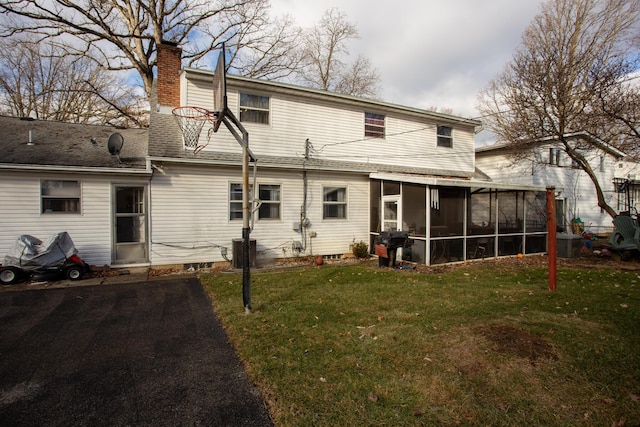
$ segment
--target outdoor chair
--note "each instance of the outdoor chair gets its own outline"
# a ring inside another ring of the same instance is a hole
[[[614,233],[610,236],[609,243],[617,250],[626,251],[640,249],[640,228],[635,219],[630,216],[620,215],[615,217],[613,221],[615,228]]]

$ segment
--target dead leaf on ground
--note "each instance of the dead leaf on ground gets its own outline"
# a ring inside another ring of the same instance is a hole
[[[613,422],[611,427],[622,427],[626,426],[626,418],[624,417],[622,417],[619,421],[615,422],[615,421]]]

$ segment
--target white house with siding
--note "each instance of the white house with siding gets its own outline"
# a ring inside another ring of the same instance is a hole
[[[113,127],[64,123],[0,116],[0,207],[0,264],[20,234],[27,234],[43,239],[61,231],[69,232],[84,261],[92,265],[125,265],[149,263],[147,244],[148,227],[146,198],[152,173],[146,158],[148,134],[147,129],[117,129]],[[107,146],[109,137],[117,133],[124,137],[124,144],[119,155],[110,154]]]
[[[616,164],[614,181],[617,194],[617,211],[628,212],[635,215],[640,211],[640,164],[636,160],[629,156],[624,158]]]
[[[227,106],[249,134],[249,147],[256,161],[250,164],[251,183],[255,182],[258,204],[253,217],[251,237],[255,242],[258,260],[296,256],[319,255],[336,258],[350,253],[350,244],[363,240],[372,246],[381,231],[405,230],[415,242],[411,248],[403,250],[402,258],[420,263],[439,263],[481,257],[546,251],[544,222],[540,215],[541,187],[493,182],[475,168],[474,137],[479,121],[439,113],[285,84],[227,75]],[[234,256],[234,241],[241,239],[242,150],[236,138],[222,125],[217,133],[208,132],[213,123],[205,121],[195,149],[183,136],[172,111],[179,106],[193,106],[213,111],[213,72],[180,67],[180,48],[163,44],[159,49],[158,75],[149,131],[149,158],[153,167],[150,196],[151,228],[150,252],[152,264],[219,262]]]
[[[412,240],[413,246],[399,250],[398,256],[408,261],[431,264],[546,251],[545,188],[532,181],[514,182],[493,180],[476,168],[474,137],[479,121],[429,111],[284,84],[228,75],[227,80],[227,106],[248,133],[252,160],[249,167],[254,209],[250,235],[258,264],[270,259],[312,255],[336,258],[351,254],[351,243],[367,241],[371,252],[381,232],[405,231]],[[152,99],[149,130],[125,129],[0,117],[0,254],[6,253],[21,233],[43,238],[60,231],[68,231],[84,259],[91,265],[200,268],[227,261],[237,262],[242,234],[242,148],[225,125],[213,134],[211,121],[204,121],[195,149],[185,138],[172,111],[179,106],[194,106],[211,111],[213,107],[213,72],[181,67],[181,50],[175,46],[162,44],[158,51],[158,73]],[[106,140],[118,133],[125,142],[119,155],[109,153]]]
[[[583,170],[576,167],[563,149],[560,143],[549,138],[544,140],[529,143],[526,150],[520,149],[514,152],[513,146],[506,144],[497,144],[480,147],[476,150],[476,165],[494,180],[527,185],[554,186],[556,194],[556,212],[558,225],[567,231],[572,232],[574,220],[580,219],[586,229],[592,233],[605,234],[613,230],[612,218],[599,207],[593,182]],[[618,203],[619,194],[615,182],[617,170],[625,154],[602,141],[586,133],[576,133],[568,136],[568,140],[577,145],[595,173],[604,193],[607,203],[615,209],[624,210]]]

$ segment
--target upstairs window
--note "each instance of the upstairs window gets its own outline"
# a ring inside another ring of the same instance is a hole
[[[268,96],[240,93],[240,121],[245,122],[265,124],[269,124],[270,106],[270,99]]]
[[[549,164],[551,165],[560,166],[560,162],[561,150],[557,148],[550,148],[549,151]]]
[[[41,180],[41,213],[80,213],[80,204],[81,190],[79,181],[63,180]]]
[[[347,191],[345,187],[323,187],[323,219],[346,219],[347,207]]]
[[[380,114],[371,113],[365,112],[365,137],[376,138],[385,138],[385,116]]]
[[[453,146],[452,129],[450,126],[437,126],[437,147],[447,147],[451,148]]]

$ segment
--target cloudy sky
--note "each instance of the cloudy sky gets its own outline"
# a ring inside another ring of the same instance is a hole
[[[351,43],[350,48],[353,57],[361,54],[369,58],[380,73],[383,101],[421,108],[439,107],[453,109],[454,114],[466,117],[478,117],[475,107],[478,92],[502,70],[519,44],[524,30],[540,10],[541,0],[316,0],[271,0],[273,15],[291,14],[300,26],[310,26],[317,23],[325,10],[336,8],[346,14],[349,20],[357,26],[360,38]]]

